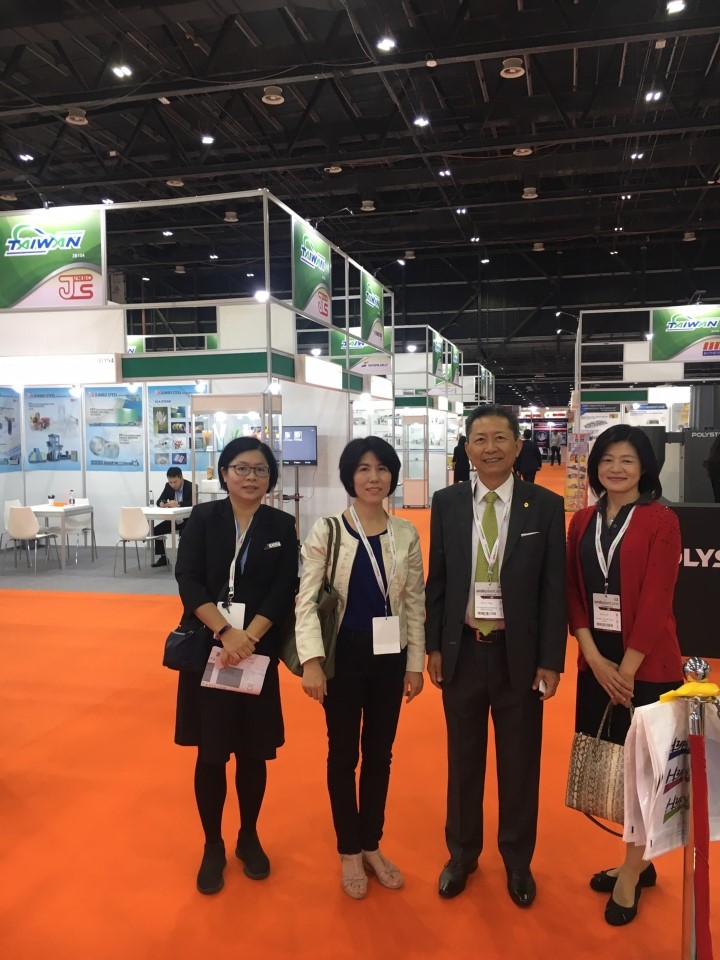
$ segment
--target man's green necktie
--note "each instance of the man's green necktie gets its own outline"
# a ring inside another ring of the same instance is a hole
[[[491,553],[498,537],[498,529],[495,502],[498,498],[497,492],[489,491],[484,496],[485,507],[482,518],[481,523],[487,542],[488,552]],[[498,582],[498,559],[490,572],[482,544],[478,537],[478,544],[475,573],[475,582]],[[475,619],[475,623],[478,630],[486,637],[496,626],[496,621]]]

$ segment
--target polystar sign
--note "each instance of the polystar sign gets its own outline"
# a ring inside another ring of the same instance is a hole
[[[720,360],[720,305],[703,305],[656,309],[652,311],[652,322],[651,361],[709,362]]]
[[[104,276],[104,245],[105,227],[104,210],[85,207],[63,207],[0,215],[0,309],[31,309],[97,306],[106,304]]]

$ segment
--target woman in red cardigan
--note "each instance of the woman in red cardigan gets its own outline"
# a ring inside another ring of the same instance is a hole
[[[657,502],[662,492],[656,459],[648,436],[639,428],[621,424],[607,429],[597,439],[588,458],[589,485],[599,498],[598,503],[575,514],[569,527],[567,551],[568,599],[570,630],[578,640],[579,652],[576,709],[576,731],[596,736],[609,700],[613,705],[610,721],[603,731],[604,739],[623,744],[630,726],[630,703],[637,707],[657,701],[660,694],[682,683],[681,659],[673,613],[673,597],[681,550],[679,525],[676,513]],[[634,920],[642,888],[656,885],[655,866],[641,858],[645,847],[627,843],[622,867],[599,871],[589,882],[592,889],[610,894],[604,917],[610,925],[622,926]]]

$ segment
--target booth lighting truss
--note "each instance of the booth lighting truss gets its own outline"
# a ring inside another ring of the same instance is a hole
[[[330,331],[344,330],[348,344],[351,337],[356,338],[350,331],[350,300],[359,299],[360,294],[351,293],[351,270],[357,271],[358,283],[363,271],[373,276],[372,271],[366,270],[339,247],[320,234],[333,253],[344,261],[344,292],[332,294],[332,301],[344,303],[345,327],[310,316],[273,293],[272,268],[270,252],[271,206],[287,214],[287,261],[291,265],[292,255],[292,222],[296,219],[312,225],[266,189],[260,188],[254,190],[231,192],[193,197],[178,197],[159,200],[115,203],[108,215],[112,215],[117,211],[140,210],[160,207],[171,208],[176,206],[184,209],[193,204],[209,204],[222,206],[232,202],[234,210],[239,211],[243,201],[262,203],[264,284],[269,296],[264,302],[266,317],[266,336],[267,370],[271,371],[272,337],[271,313],[273,304]],[[244,304],[256,301],[254,295],[242,298],[226,298],[214,300],[143,303],[134,303],[125,309],[141,310],[151,308],[166,310],[170,307],[179,307]],[[390,326],[394,332],[395,320],[393,291],[375,278],[390,304]],[[279,226],[277,221],[272,221],[273,235],[276,239]],[[350,371],[349,347],[346,358],[346,370]],[[380,347],[375,347],[379,352],[393,354]],[[96,204],[92,206],[106,208]],[[394,334],[390,342],[394,343]]]

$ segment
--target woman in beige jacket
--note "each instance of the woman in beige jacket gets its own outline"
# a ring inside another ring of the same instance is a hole
[[[339,607],[340,619],[334,677],[328,681],[323,670],[324,651],[316,602],[325,575],[328,538],[327,522],[322,518],[313,527],[302,549],[303,569],[296,609],[296,642],[303,669],[303,690],[324,707],[328,733],[328,788],[342,869],[341,886],[348,896],[361,900],[367,893],[367,870],[375,875],[382,885],[397,890],[404,884],[401,872],[380,850],[393,746],[403,694],[407,703],[422,691],[424,660],[424,590],[422,558],[417,530],[407,521],[386,515],[382,502],[396,487],[401,464],[392,446],[374,436],[350,441],[339,459],[340,477],[354,504],[339,516],[341,539],[334,585],[342,598]],[[362,757],[358,788],[355,775],[362,747]]]

